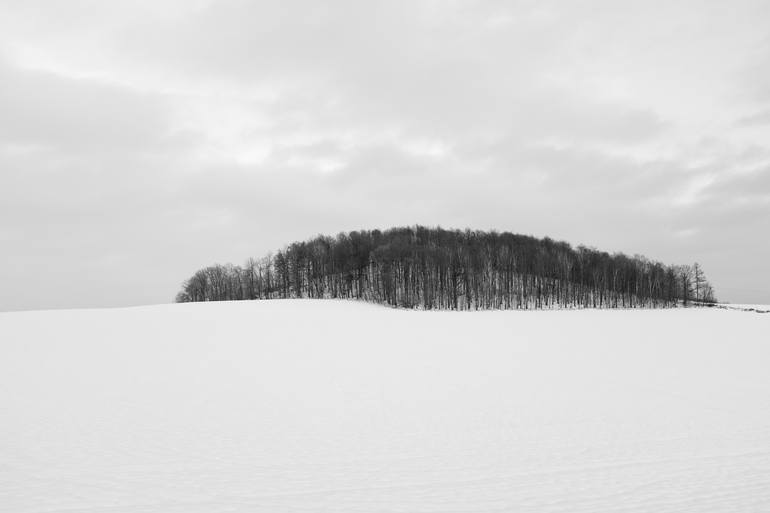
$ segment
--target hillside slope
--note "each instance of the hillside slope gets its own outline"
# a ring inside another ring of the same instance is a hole
[[[181,304],[122,309],[0,313],[0,512],[220,513],[231,512],[455,512],[459,511],[620,512],[770,511],[770,352],[768,315],[714,309],[442,312],[404,311],[354,302],[310,300]]]

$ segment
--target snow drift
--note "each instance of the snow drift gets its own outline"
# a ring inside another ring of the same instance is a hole
[[[0,511],[17,513],[68,512],[152,513],[199,512],[455,512],[459,511],[618,512],[770,511],[770,315],[712,309],[597,311],[417,312],[339,301],[282,300],[261,302],[199,303],[105,310],[0,313]]]

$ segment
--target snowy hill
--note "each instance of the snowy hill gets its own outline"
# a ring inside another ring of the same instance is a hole
[[[340,301],[280,300],[167,305],[124,309],[0,313],[0,512],[118,513],[329,512],[617,512],[770,511],[770,315],[717,309],[598,311],[417,312]]]

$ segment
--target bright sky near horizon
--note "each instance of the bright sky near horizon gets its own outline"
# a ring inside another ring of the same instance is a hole
[[[0,310],[129,305],[172,301],[182,281],[202,266],[260,256],[295,240],[352,229],[418,224],[514,231],[648,257],[668,263],[701,262],[721,301],[770,304],[770,1],[382,1],[135,1],[131,2],[3,0],[0,13]]]

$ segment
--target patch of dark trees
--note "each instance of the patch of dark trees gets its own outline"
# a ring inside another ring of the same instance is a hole
[[[417,226],[383,230],[365,230],[341,233],[335,237],[319,236],[304,242],[298,242],[262,259],[249,259],[244,266],[214,265],[201,269],[185,282],[176,298],[177,302],[291,298],[334,298],[357,299],[407,308],[467,310],[474,309],[609,308],[667,307],[715,302],[714,292],[699,265],[665,265],[638,255],[612,254],[583,246],[573,247],[565,242],[504,232],[442,229]]]

